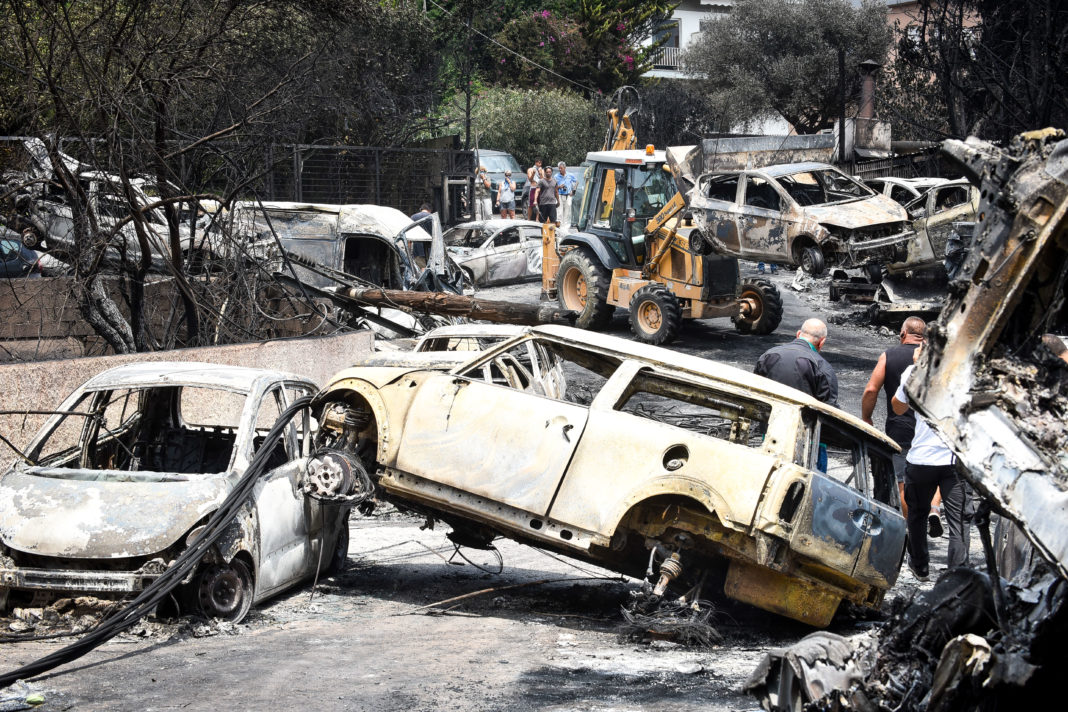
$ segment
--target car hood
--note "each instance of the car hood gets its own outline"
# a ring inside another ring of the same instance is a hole
[[[853,229],[888,223],[907,221],[907,213],[903,207],[885,196],[878,195],[866,199],[830,205],[804,207],[804,212],[818,221],[821,225],[830,225],[847,229]]]
[[[82,559],[104,559],[151,555],[162,551],[178,540],[200,520],[219,506],[231,489],[231,483],[225,475],[192,476],[37,467],[11,470],[0,479],[0,539],[11,548],[38,555]]]

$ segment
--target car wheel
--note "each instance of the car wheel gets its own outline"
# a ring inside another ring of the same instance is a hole
[[[251,607],[254,591],[252,575],[246,562],[238,556],[226,564],[203,564],[198,571],[193,582],[194,591],[198,612],[207,617],[216,618],[236,623],[244,619]]]
[[[476,284],[474,276],[470,269],[465,267],[461,267],[465,289],[470,288],[473,292],[476,288]]]
[[[677,298],[662,284],[650,284],[643,287],[636,292],[629,305],[631,329],[637,338],[643,342],[657,345],[671,342],[677,337],[682,321],[682,310]]]
[[[712,253],[713,249],[712,243],[708,240],[700,229],[694,228],[689,237],[689,244],[692,251],[698,255],[704,256]]]
[[[586,329],[603,329],[610,321],[614,308],[607,301],[611,277],[610,272],[592,256],[582,249],[573,249],[567,253],[561,261],[557,275],[557,288],[559,301],[562,307],[579,313],[574,326]]]
[[[879,284],[883,280],[884,272],[882,264],[868,264],[863,266],[863,271],[867,279],[873,284]]]
[[[742,284],[739,300],[749,305],[748,315],[734,317],[734,323],[737,330],[744,334],[765,335],[774,331],[780,323],[783,315],[783,304],[779,291],[770,281],[763,279],[755,279]]]
[[[825,265],[822,252],[817,247],[811,247],[802,248],[800,256],[800,266],[806,273],[812,276],[821,276],[825,270]]]

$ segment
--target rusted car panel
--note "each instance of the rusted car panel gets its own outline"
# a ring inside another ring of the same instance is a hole
[[[689,194],[689,202],[698,226],[717,252],[750,259],[800,265],[820,273],[825,266],[856,267],[900,260],[912,235],[904,208],[885,196],[877,194],[830,165],[811,162],[773,165],[745,170],[716,171],[690,177],[694,185]],[[692,159],[681,164],[693,165]]]
[[[906,388],[918,410],[925,414],[956,452],[970,482],[1016,522],[1061,576],[1068,576],[1068,434],[1064,413],[1068,412],[1065,366],[1039,343],[1044,332],[1068,332],[1068,319],[1063,300],[1068,262],[1068,144],[1062,131],[1047,130],[1019,136],[1004,150],[977,139],[945,142],[943,150],[961,163],[982,194],[975,241],[950,287],[948,301],[937,322],[929,330],[928,347]]]
[[[263,444],[262,437],[286,404],[317,389],[314,383],[288,373],[194,363],[151,363],[118,367],[89,380],[63,403],[0,480],[0,596],[5,599],[12,591],[81,592],[133,592],[165,571],[236,484],[258,448],[271,447],[270,469],[255,485],[252,503],[245,505],[188,583],[202,600],[218,598],[220,581],[237,590],[228,607],[205,606],[200,612],[240,619],[252,604],[313,574],[321,559],[329,565],[344,537],[341,511],[304,498],[299,487],[310,445],[311,419],[307,409],[275,444]]]
[[[500,219],[463,223],[449,229],[443,236],[447,252],[469,277],[469,281],[478,286],[486,286],[541,278],[542,248],[541,224],[531,221]]]
[[[340,409],[354,425],[329,437],[362,453],[382,498],[448,522],[463,540],[486,543],[499,534],[592,561],[627,574],[642,575],[650,556],[648,549],[678,551],[688,571],[719,570],[733,582],[728,594],[814,625],[826,625],[842,598],[873,607],[896,578],[905,536],[888,456],[896,446],[872,428],[795,390],[742,371],[667,350],[566,327],[539,327],[479,354],[445,374],[424,370],[349,369],[337,375],[316,399],[324,409]],[[549,396],[521,379],[484,378],[486,366],[521,358],[531,344],[557,358],[567,376],[565,393]],[[825,475],[814,469],[821,441],[834,448],[837,469]],[[825,494],[832,490],[841,493],[835,505]]]
[[[974,222],[978,214],[980,197],[979,189],[965,180],[945,181],[905,206],[912,221],[912,228],[915,234],[909,242],[905,259],[886,265],[891,274],[934,267],[942,264],[947,255],[947,245],[955,229],[953,224],[961,222]]]

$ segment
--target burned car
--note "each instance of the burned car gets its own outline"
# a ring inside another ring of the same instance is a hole
[[[178,599],[183,610],[235,621],[241,620],[252,605],[344,561],[348,544],[347,511],[303,496],[297,485],[308,461],[312,423],[308,409],[287,427],[280,441],[266,443],[264,437],[286,405],[317,390],[311,381],[283,372],[194,363],[147,363],[117,367],[92,378],[66,399],[0,480],[0,602],[31,594],[124,596],[141,590],[173,563],[224,501],[260,449],[271,448],[267,471],[256,485],[254,495],[180,589]]]
[[[931,177],[903,178],[893,176],[863,179],[864,184],[871,188],[876,192],[889,197],[902,206],[906,206],[935,186],[948,182],[948,179]]]
[[[771,165],[763,168],[707,172],[697,178],[689,202],[701,232],[717,252],[754,260],[801,266],[807,273],[819,275],[829,266],[851,268],[903,260],[912,233],[907,224],[908,216],[904,208],[888,197],[879,194],[830,165],[816,162]]]
[[[906,206],[915,233],[907,246],[907,253],[904,258],[887,265],[887,270],[892,274],[913,270],[927,269],[942,264],[947,255],[947,246],[955,230],[954,223],[973,222],[977,219],[980,197],[980,190],[965,179],[943,182],[932,188]]]
[[[464,223],[456,226],[444,233],[444,240],[448,254],[459,264],[470,284],[484,286],[541,278],[542,247],[541,225],[532,221],[499,219]]]
[[[658,597],[672,581],[700,591],[702,580],[730,597],[815,626],[826,626],[843,599],[876,609],[897,578],[906,535],[890,461],[895,444],[859,420],[778,383],[723,365],[660,348],[563,326],[543,326],[478,354],[447,372],[412,367],[358,367],[339,372],[316,398],[320,422],[319,445],[348,452],[353,467],[370,472],[377,498],[451,525],[453,542],[487,548],[498,535],[591,562],[625,574],[657,580],[651,594]],[[522,363],[531,346],[560,360],[567,380],[565,392],[550,396]],[[829,449],[827,473],[816,471],[821,443]]]

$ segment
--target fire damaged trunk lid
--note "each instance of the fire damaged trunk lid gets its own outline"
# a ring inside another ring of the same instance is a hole
[[[218,507],[230,489],[225,475],[197,477],[152,474],[139,478],[138,473],[102,471],[76,471],[47,468],[34,468],[25,470],[12,470],[0,480],[0,540],[13,549],[38,555],[80,559],[108,559],[150,555],[162,551],[174,543],[206,515]]]

